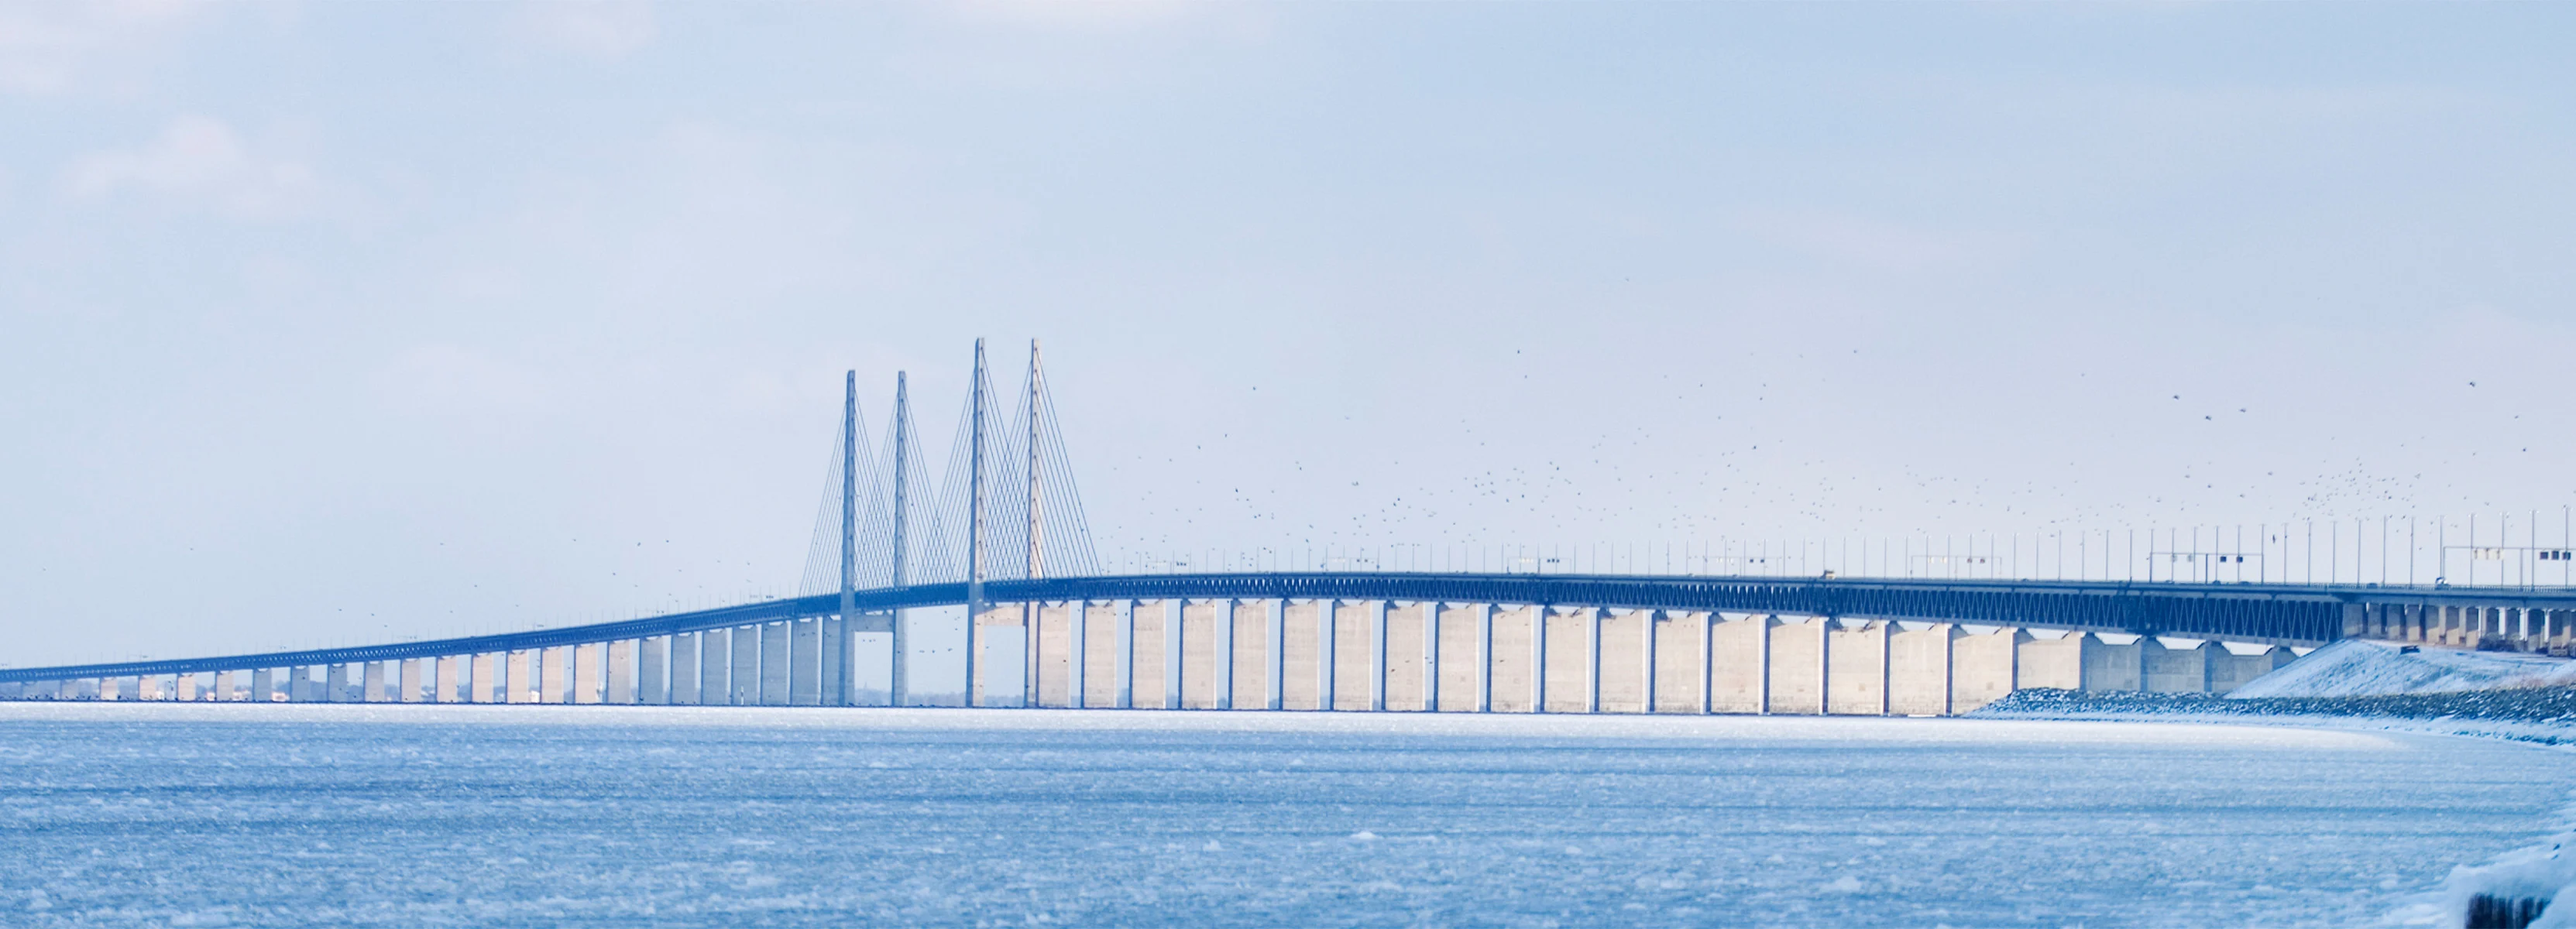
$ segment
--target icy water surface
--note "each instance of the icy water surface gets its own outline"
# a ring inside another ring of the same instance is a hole
[[[2160,724],[1898,719],[1469,717],[1173,712],[0,704],[0,925],[810,926],[1030,923],[1117,925],[2348,925],[2378,921],[2449,870],[2532,840],[2554,825],[2576,779],[2567,752],[2461,738]]]

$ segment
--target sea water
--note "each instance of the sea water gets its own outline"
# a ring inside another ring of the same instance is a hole
[[[2385,920],[2460,864],[2482,861],[2559,827],[2576,772],[2565,751],[2496,741],[2268,727],[1941,719],[1681,718],[1127,711],[237,705],[0,704],[0,926],[1390,925],[2217,926],[2353,925]]]

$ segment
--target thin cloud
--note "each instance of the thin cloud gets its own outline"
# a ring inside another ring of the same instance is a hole
[[[0,4],[0,91],[34,96],[53,95],[71,91],[87,80],[118,77],[139,53],[147,51],[162,37],[213,5],[150,0],[105,0],[101,2]]]
[[[130,192],[162,195],[203,203],[235,218],[274,219],[308,212],[321,198],[321,185],[312,169],[302,161],[261,152],[225,122],[197,114],[173,119],[154,139],[137,147],[98,152],[80,159],[65,176],[65,190],[78,199],[97,199]]]
[[[627,56],[652,43],[658,32],[657,20],[651,4],[622,0],[585,0],[531,4],[518,9],[509,20],[512,31],[521,39],[529,43],[594,58],[609,59]]]

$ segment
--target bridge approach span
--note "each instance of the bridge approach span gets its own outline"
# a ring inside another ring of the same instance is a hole
[[[1680,610],[2007,626],[2084,632],[2162,635],[2308,647],[2372,632],[2370,615],[2388,607],[2576,612],[2576,590],[2077,581],[1357,572],[1275,572],[1271,573],[1164,574],[993,581],[984,585],[987,602],[1223,600],[1326,600],[1512,604],[1620,610]],[[839,596],[822,594],[613,622],[479,636],[324,649],[0,670],[0,683],[199,673],[243,669],[338,665],[543,649],[711,631],[839,614]],[[967,584],[947,583],[859,591],[853,605],[863,615],[855,631],[867,631],[892,610],[965,605]]]

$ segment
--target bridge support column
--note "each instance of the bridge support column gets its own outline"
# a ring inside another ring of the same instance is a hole
[[[1166,688],[1168,608],[1159,601],[1130,601],[1126,621],[1129,638],[1126,698],[1127,706],[1135,708],[1166,708]]]
[[[1540,608],[1533,606],[1509,608],[1496,605],[1488,609],[1484,694],[1486,710],[1490,712],[1537,712],[1537,677],[1533,672],[1539,637],[1533,634]]]
[[[605,666],[601,674],[603,689],[599,701],[605,704],[630,705],[636,702],[636,685],[635,673],[638,639],[618,639],[603,644]]]
[[[1187,709],[1221,709],[1221,679],[1223,668],[1219,619],[1225,605],[1218,601],[1202,600],[1194,603],[1182,601],[1179,611],[1180,665],[1182,686],[1180,706]]]
[[[2045,688],[2072,690],[2085,690],[2085,669],[2084,650],[2089,637],[2085,633],[2071,632],[2054,639],[2033,637],[2021,643],[2018,656],[2019,676],[2016,682],[2016,689]]]
[[[1287,625],[1288,600],[1283,598],[1267,602],[1266,616],[1267,648],[1267,670],[1265,678],[1265,708],[1274,711],[1285,709],[1287,693],[1287,648],[1289,640]]]
[[[1288,600],[1262,600],[1259,608],[1262,616],[1262,710],[1285,710],[1288,706]]]
[[[537,704],[560,703],[559,692],[563,689],[564,659],[559,647],[528,649],[528,676],[522,681],[514,678],[514,687],[524,689],[528,692],[527,702]]]
[[[1606,609],[1597,611],[1589,630],[1594,644],[1592,659],[1589,663],[1591,700],[1591,713],[1634,713],[1649,712],[1651,676],[1647,661],[1640,660],[1646,655],[1654,611],[1641,609],[1615,613]]]
[[[1138,650],[1137,635],[1137,601],[1124,600],[1116,608],[1118,615],[1112,631],[1116,639],[1113,657],[1116,663],[1113,681],[1117,708],[1131,708],[1135,707],[1134,690]]]
[[[1187,600],[1182,598],[1172,598],[1163,602],[1161,611],[1162,649],[1161,708],[1180,708],[1187,680],[1184,656],[1188,641],[1185,619]]]
[[[246,676],[247,684],[243,699],[247,701],[260,702],[271,702],[274,694],[271,682],[271,669],[259,668],[249,670]]]
[[[725,651],[729,636],[722,630],[678,634],[673,637],[672,671],[673,677],[671,702],[676,705],[702,705],[725,703],[730,683],[725,679],[730,663]]]
[[[1775,617],[1755,614],[1729,620],[1721,612],[1710,616],[1707,661],[1711,683],[1710,708],[1711,712],[1760,714],[1769,712],[1769,630],[1777,622]]]
[[[1956,624],[1938,623],[1923,629],[1908,631],[1898,627],[1888,629],[1889,673],[1887,692],[1890,713],[1914,716],[1951,716],[1955,673],[1956,645],[1962,634]]]
[[[655,636],[639,640],[636,645],[637,659],[637,687],[635,697],[637,703],[645,705],[664,705],[669,702],[670,682],[670,646],[673,636]]]
[[[1091,650],[1089,646],[1089,601],[1077,600],[1067,605],[1067,661],[1066,706],[1078,709],[1089,705],[1086,690],[1091,677],[1088,666]]]
[[[2170,644],[2155,636],[2144,636],[2137,644],[2141,651],[2142,689],[2154,693],[2206,693],[2210,691],[2212,644],[2198,641],[2188,646]]]
[[[528,703],[564,703],[564,648],[555,645],[554,648],[528,648],[528,683],[519,687],[528,687]]]
[[[1711,612],[1708,616],[1708,654],[1703,660],[1708,668],[1708,713],[1763,713],[1762,694],[1765,690],[1765,676],[1762,672],[1762,654],[1770,650],[1762,639],[1762,627],[1768,620],[1760,615],[1749,615],[1729,621],[1725,612]]]
[[[536,651],[539,666],[533,671],[539,692],[538,703],[553,705],[571,704],[577,692],[573,675],[577,665],[575,648],[567,646],[553,646]]]
[[[821,620],[809,618],[776,624],[787,638],[783,701],[774,695],[766,696],[764,702],[803,706],[820,705],[822,691],[820,674],[823,658]]]
[[[2021,656],[2026,645],[2035,641],[2026,630],[2016,627],[1999,627],[1982,634],[1962,630],[1952,642],[1952,686],[1949,702],[1949,713],[1967,713],[2008,695],[2022,684]]]
[[[2134,692],[2144,690],[2144,643],[2150,637],[2134,636],[2126,643],[2111,643],[2100,635],[2086,634],[2083,649],[2084,675],[2084,690],[2091,692]]]
[[[758,701],[758,677],[760,653],[759,628],[755,626],[732,627],[726,635],[728,645],[725,651],[727,692],[723,702],[730,705],[756,705]]]
[[[1888,687],[1890,675],[1890,626],[1884,621],[1839,620],[1827,621],[1827,643],[1828,713],[1840,715],[1887,715],[1890,707]]]
[[[1085,601],[1082,620],[1084,668],[1083,673],[1084,707],[1116,708],[1122,706],[1120,669],[1123,661],[1123,634],[1120,604],[1114,601],[1102,602]]]
[[[1494,628],[1496,605],[1488,603],[1477,605],[1476,633],[1477,637],[1475,669],[1476,673],[1476,712],[1491,712],[1495,709],[1493,700],[1496,658]]]
[[[1831,638],[1828,630],[1829,620],[1813,616],[1798,624],[1775,619],[1779,625],[1768,636],[1768,690],[1765,713],[1819,715],[1826,712]]]
[[[673,705],[696,705],[702,702],[700,693],[702,662],[699,652],[701,635],[697,633],[680,633],[670,636],[667,703]]]
[[[213,673],[211,689],[207,699],[222,702],[228,702],[240,699],[235,695],[233,671],[218,671]]]
[[[1584,674],[1585,694],[1584,714],[1596,714],[1602,712],[1603,658],[1602,630],[1609,612],[1596,608],[1584,610],[1586,621],[1583,627],[1585,638]]]
[[[1210,699],[1212,707],[1221,710],[1233,710],[1238,659],[1235,615],[1237,603],[1229,597],[1209,602]]]
[[[1597,694],[1593,688],[1595,677],[1592,666],[1597,659],[1595,641],[1597,614],[1591,607],[1565,609],[1550,609],[1544,612],[1544,635],[1540,637],[1538,667],[1543,711],[1551,713],[1587,713],[1593,711]]]
[[[2297,656],[2288,648],[2280,646],[2242,646],[2240,651],[2213,641],[2208,644],[2209,678],[2209,693],[2225,694],[2287,664]]]
[[[1430,642],[1429,634],[1435,621],[1436,604],[1418,603],[1400,607],[1389,602],[1379,607],[1384,685],[1380,697],[1380,709],[1395,711],[1421,711],[1431,708],[1427,701],[1431,677],[1427,654]]]
[[[1267,601],[1228,601],[1222,615],[1226,616],[1228,642],[1225,650],[1229,660],[1228,678],[1225,682],[1225,704],[1227,709],[1261,709],[1267,707],[1272,680],[1269,675],[1270,657],[1267,619],[1270,611]]]
[[[1331,684],[1326,659],[1330,654],[1329,638],[1332,624],[1332,607],[1328,601],[1311,600],[1300,603],[1283,601],[1281,608],[1281,708],[1285,710],[1321,711],[1330,709]]]
[[[1421,710],[1428,712],[1439,712],[1441,708],[1440,694],[1443,688],[1441,655],[1443,624],[1443,605],[1435,601],[1420,603],[1423,613],[1422,648],[1420,654],[1422,674]]]
[[[349,702],[347,664],[329,664],[326,669],[321,702]]]
[[[1376,682],[1370,682],[1368,664],[1376,607],[1372,602],[1341,602],[1332,601],[1332,623],[1324,626],[1324,689],[1327,710],[1368,710],[1368,695],[1376,689]]]
[[[608,660],[606,643],[588,643],[567,648],[573,671],[567,679],[571,686],[566,702],[593,705],[607,702],[605,697]]]
[[[1391,604],[1385,601],[1371,601],[1366,606],[1365,614],[1369,622],[1369,710],[1382,711],[1387,710],[1388,676],[1388,615]]]
[[[1435,690],[1431,697],[1436,712],[1481,712],[1484,707],[1485,676],[1482,669],[1485,652],[1483,638],[1485,606],[1480,604],[1450,604],[1440,609],[1433,656]]]
[[[855,670],[851,664],[854,637],[851,632],[856,618],[836,614],[819,619],[818,694],[818,704],[830,706],[848,706],[854,703],[852,692]]]
[[[500,654],[497,663],[499,672],[495,679],[498,693],[496,702],[518,704],[534,702],[536,692],[531,674],[532,668],[531,652],[524,650],[515,650]]]
[[[1640,610],[1642,639],[1638,647],[1638,668],[1642,678],[1640,690],[1639,712],[1649,714],[1657,712],[1659,669],[1658,654],[1659,628],[1666,620],[1662,610]]]
[[[792,638],[804,623],[790,621],[766,623],[760,626],[760,669],[758,702],[763,705],[788,705],[792,695],[789,687],[796,662],[792,653]]]

